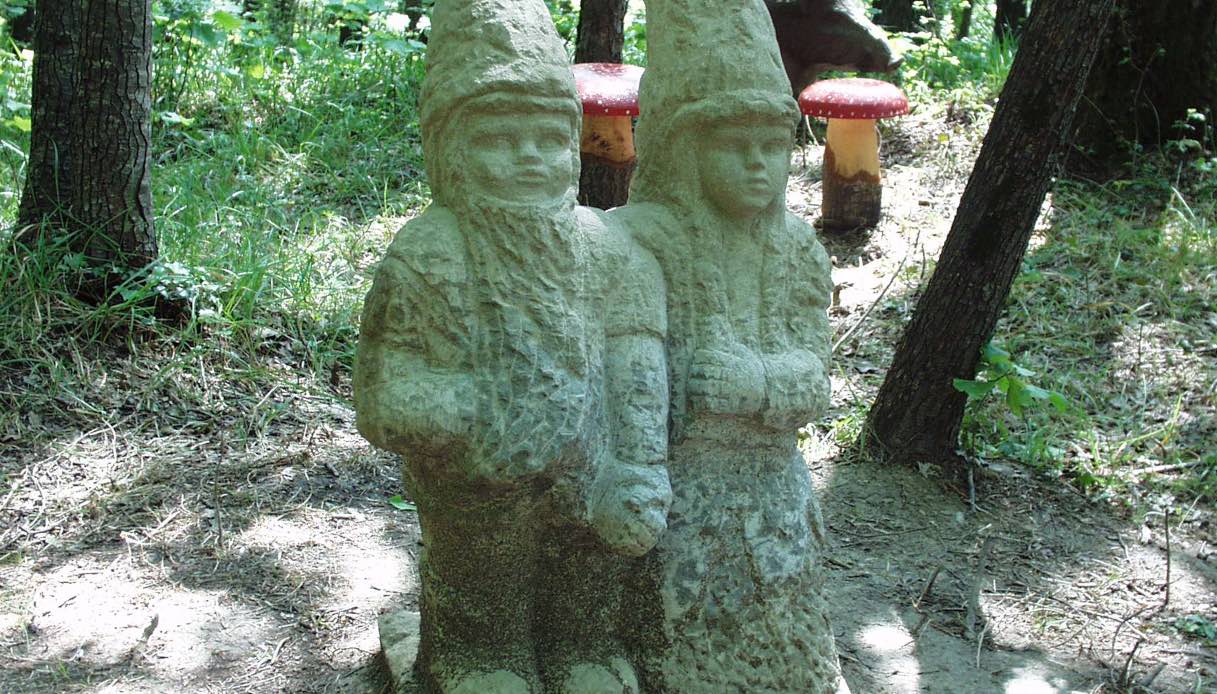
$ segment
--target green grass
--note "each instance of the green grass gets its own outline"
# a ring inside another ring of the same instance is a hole
[[[1010,296],[1008,313],[994,338],[1007,344],[1019,363],[1034,370],[1036,384],[1062,392],[1074,406],[1065,415],[1042,406],[1017,417],[993,400],[970,408],[964,434],[965,447],[982,456],[1012,458],[1070,481],[1083,490],[1132,504],[1217,500],[1217,456],[1210,445],[1217,437],[1213,360],[1217,345],[1217,180],[1207,168],[1211,160],[1183,162],[1161,157],[1147,158],[1135,177],[1099,184],[1064,181],[1057,185],[1048,226],[1036,238]]]
[[[350,368],[362,299],[370,281],[370,271],[395,229],[430,198],[423,174],[416,105],[423,69],[422,45],[411,38],[373,30],[361,48],[343,48],[323,25],[283,46],[260,28],[227,15],[209,15],[190,3],[156,7],[153,195],[161,260],[123,286],[112,304],[98,308],[77,301],[66,288],[81,261],[61,245],[46,244],[31,252],[17,251],[0,231],[0,361],[0,431],[13,430],[23,411],[74,411],[99,420],[107,414],[80,407],[104,371],[87,365],[137,354],[156,367],[143,388],[202,400],[181,378],[204,364],[219,377],[246,381],[256,393],[289,376],[299,385],[324,392]],[[28,136],[12,123],[28,100],[30,61],[0,51],[0,229],[10,229],[15,220]],[[173,326],[155,319],[145,300],[155,293],[183,301],[190,309],[185,326]]]

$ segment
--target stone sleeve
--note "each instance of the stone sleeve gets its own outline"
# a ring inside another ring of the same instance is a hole
[[[365,303],[355,365],[354,382],[358,430],[374,445],[404,455],[454,461],[466,454],[474,415],[474,384],[470,364],[469,341],[464,303],[466,279],[463,246],[454,221],[444,211],[433,209],[403,227],[377,271]]]
[[[828,369],[831,346],[831,328],[828,321],[827,308],[831,293],[831,264],[826,252],[809,226],[792,215],[787,215],[787,223],[795,244],[790,254],[794,260],[790,268],[788,306],[783,308],[786,318],[784,322],[790,332],[782,350],[765,355],[766,393],[765,423],[779,429],[797,428],[818,417],[828,406],[830,389]]]

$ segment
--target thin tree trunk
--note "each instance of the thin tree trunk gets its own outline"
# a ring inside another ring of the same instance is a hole
[[[873,6],[879,11],[873,22],[891,31],[898,32],[908,32],[917,30],[916,13],[913,6],[913,0],[876,0]]]
[[[44,227],[58,225],[69,201],[74,172],[71,117],[76,99],[77,70],[79,61],[79,38],[81,31],[80,3],[76,0],[39,0],[38,9],[40,18],[35,32],[31,113],[31,140],[26,179],[18,214],[18,225],[23,229],[18,238],[27,243],[32,242]]]
[[[894,359],[868,417],[864,443],[876,452],[898,462],[942,464],[949,480],[966,480],[967,467],[955,452],[967,396],[953,388],[953,378],[972,379],[976,373],[981,348],[991,335],[1023,257],[1036,218],[1050,182],[1113,5],[1113,0],[1078,0],[1074,2],[1037,2],[1029,27],[1006,84],[935,271],[898,346]]]
[[[83,25],[91,28],[81,36],[79,81],[89,89],[81,90],[74,105],[72,121],[77,153],[71,202],[71,217],[82,239],[83,249],[93,265],[110,262],[122,268],[141,268],[157,257],[150,184],[151,99],[151,0],[86,0]]]
[[[1011,38],[1017,38],[1021,33],[1026,17],[1026,0],[997,0],[995,15],[995,36],[1000,40],[1005,40]]]
[[[627,0],[582,0],[580,13],[575,52],[575,63],[621,63],[624,44],[624,24]],[[584,155],[581,162],[579,200],[584,205],[605,209],[624,205],[628,197],[628,189],[634,166],[617,167]]]
[[[973,15],[973,4],[974,0],[965,0],[958,14],[955,29],[955,39],[962,40],[968,37]]]

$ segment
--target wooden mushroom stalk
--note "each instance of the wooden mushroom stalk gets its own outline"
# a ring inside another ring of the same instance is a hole
[[[799,96],[800,108],[805,115],[821,117],[829,120],[823,164],[823,188],[820,227],[829,230],[842,230],[874,226],[880,220],[882,189],[879,155],[879,139],[875,120],[908,113],[908,101],[900,89],[892,84],[878,80],[862,78],[844,78],[819,81],[808,86]]]
[[[573,65],[576,86],[582,105],[584,116],[581,141],[581,165],[579,202],[584,205],[605,209],[624,205],[627,201],[629,184],[636,161],[633,133],[633,117],[638,115],[638,91],[643,68],[637,66],[606,63],[583,63]]]

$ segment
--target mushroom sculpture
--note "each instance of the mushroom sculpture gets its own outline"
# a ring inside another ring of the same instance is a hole
[[[581,167],[579,200],[581,204],[606,209],[626,204],[630,179],[636,162],[633,134],[633,117],[638,115],[638,90],[644,69],[638,66],[606,63],[582,63],[573,65],[576,86],[582,105],[584,116],[581,141]]]
[[[880,219],[882,191],[879,156],[879,139],[875,120],[908,113],[908,99],[898,87],[884,81],[862,78],[842,78],[815,82],[801,92],[799,102],[802,114],[827,118],[828,124],[823,166],[823,188],[820,226],[827,230],[844,230],[875,225]]]

